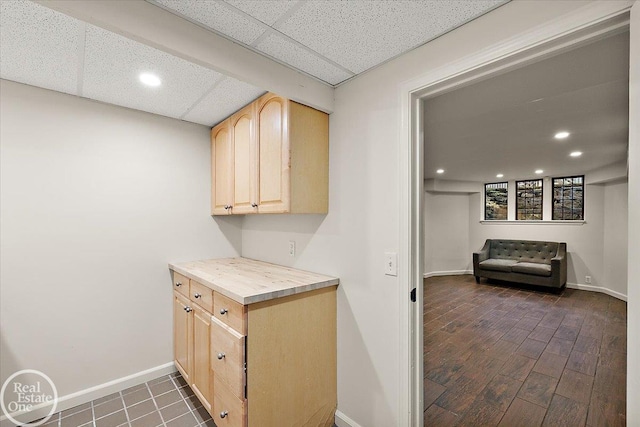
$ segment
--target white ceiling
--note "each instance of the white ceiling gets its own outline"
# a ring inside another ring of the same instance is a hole
[[[223,1],[205,0],[147,0],[204,27],[285,64],[317,78],[331,85],[335,85],[427,42],[503,4],[509,0],[349,0],[227,0]]]
[[[27,0],[1,0],[0,5],[0,78],[6,79],[205,125],[212,126],[261,95],[265,90],[227,76]],[[503,4],[508,0],[427,1],[423,0],[396,1],[358,0],[343,1],[285,0],[155,0],[149,2],[287,66],[333,86],[443,34]],[[163,81],[162,87],[152,89],[139,85],[138,74],[144,71],[157,73]]]
[[[628,142],[628,103],[629,33],[625,32],[558,55],[544,60],[441,95],[425,102],[425,179],[433,178],[468,181],[493,182],[504,180],[533,178],[535,169],[544,169],[543,176],[582,174],[612,164],[626,161]],[[554,139],[555,133],[562,130],[572,132],[568,139],[561,140]],[[573,158],[568,155],[573,151],[583,151],[582,157]],[[445,173],[435,174],[440,167]],[[496,177],[499,172],[505,175],[500,179]]]

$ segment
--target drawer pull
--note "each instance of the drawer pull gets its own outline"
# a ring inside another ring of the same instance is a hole
[[[184,310],[188,313],[192,311],[193,309],[190,307],[185,307]]]
[[[220,417],[223,418],[227,417],[228,415],[228,411],[223,411],[220,413]]]
[[[253,203],[250,205],[254,208],[258,207],[258,204],[254,203]]]
[[[226,315],[224,314],[228,313],[228,310],[224,308],[220,310],[220,314],[222,315]]]
[[[195,293],[194,296],[196,299],[201,298],[202,295],[198,293]]]
[[[226,355],[223,353],[218,353],[217,356],[218,360],[220,360],[224,359]]]
[[[178,287],[182,286],[182,283],[181,282],[177,282],[176,281],[175,286]]]

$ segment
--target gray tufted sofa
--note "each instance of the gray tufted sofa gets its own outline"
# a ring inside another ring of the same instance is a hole
[[[478,284],[481,277],[534,285],[556,288],[561,288],[566,284],[567,270],[566,243],[519,240],[510,240],[488,239],[481,251],[473,253],[473,263],[474,275]]]

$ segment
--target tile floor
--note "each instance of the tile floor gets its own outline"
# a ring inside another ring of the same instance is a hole
[[[626,303],[605,294],[568,289],[556,294],[489,283],[484,280],[477,286],[472,275],[425,278],[424,286],[425,426],[569,426],[574,427],[625,426],[626,420]]]
[[[152,380],[144,384],[138,385],[62,412],[56,414],[43,426],[50,427],[156,427],[197,427],[201,426],[215,427],[213,420],[187,385],[178,372]]]

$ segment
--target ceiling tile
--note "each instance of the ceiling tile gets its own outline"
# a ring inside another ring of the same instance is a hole
[[[105,102],[176,118],[183,114],[221,77],[219,73],[126,38],[91,25],[87,25],[85,56],[83,96]],[[163,84],[155,88],[145,86],[138,81],[140,72],[150,72],[159,76]]]
[[[351,77],[353,74],[347,72],[311,53],[299,46],[291,42],[278,34],[270,34],[256,46],[256,49],[294,67],[318,78],[330,84],[335,85]]]
[[[151,0],[151,2],[162,6],[180,14],[211,29],[248,45],[254,41],[264,32],[265,28],[259,24],[231,10],[231,9],[217,1],[181,0]]]
[[[209,126],[212,126],[220,122],[244,106],[245,106],[266,92],[263,90],[230,77],[225,77],[221,82],[188,113],[184,116],[184,120]]]
[[[503,0],[453,1],[420,1],[416,0],[402,1],[357,1],[311,0],[298,9],[287,19],[277,26],[278,30],[355,73],[359,73],[424,43],[482,14],[503,3]]]
[[[257,19],[270,26],[274,24],[278,19],[294,5],[299,1],[297,0],[264,0],[260,1],[252,0],[224,0],[228,3]]]
[[[78,40],[82,23],[72,18],[30,1],[0,1],[0,77],[6,79],[67,93],[76,94],[77,90],[78,58]]]

